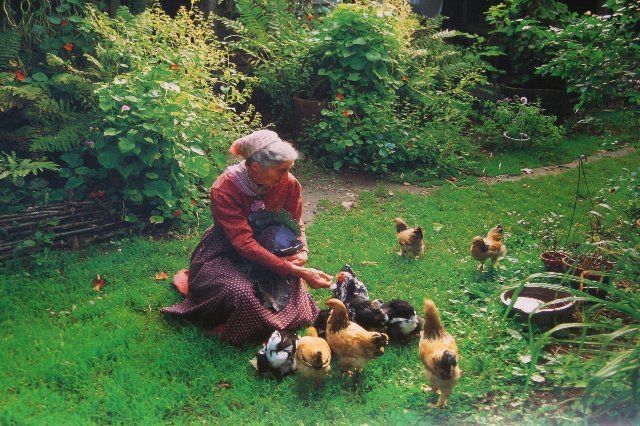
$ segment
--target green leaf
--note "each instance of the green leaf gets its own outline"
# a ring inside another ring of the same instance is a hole
[[[83,160],[79,154],[75,152],[66,152],[60,156],[61,159],[67,163],[70,168],[75,168],[83,164]]]
[[[163,180],[155,180],[146,183],[145,188],[143,191],[144,195],[151,197],[158,197],[166,201],[172,200],[173,196],[171,186],[167,181]]]
[[[140,100],[137,97],[130,95],[126,96],[125,95],[124,99],[132,103],[136,103]]]
[[[360,74],[361,73],[351,73],[347,76],[347,80],[352,81],[358,81],[361,79]]]
[[[83,178],[74,176],[68,179],[66,184],[65,185],[65,189],[74,189],[80,186],[84,183],[84,179]]]
[[[164,222],[164,217],[162,216],[153,215],[155,216],[151,216],[149,220],[151,224],[160,224]]]
[[[192,152],[196,153],[197,154],[202,156],[205,155],[205,152],[200,148],[196,146],[191,146],[190,148]]]
[[[60,17],[52,16],[48,16],[48,20],[55,25],[59,25],[61,23],[61,19]]]
[[[368,60],[373,62],[378,61],[382,58],[382,56],[379,52],[375,51],[367,51],[365,55],[367,59]]]
[[[136,145],[135,141],[131,141],[129,138],[125,137],[121,137],[118,142],[118,147],[121,153],[125,154],[130,152],[133,151],[136,146]]]
[[[135,162],[124,167],[118,167],[118,171],[122,176],[126,181],[131,174],[134,170],[135,170],[137,165],[136,166]]]
[[[122,132],[121,131],[114,128],[106,128],[104,132],[104,136],[115,136]]]
[[[112,146],[110,146],[99,152],[97,157],[98,161],[101,165],[107,169],[111,169],[115,168],[119,165],[120,159],[120,155],[119,150]]]
[[[352,41],[351,40],[351,45],[366,45],[367,43],[367,42],[363,37],[359,37]]]
[[[40,72],[35,72],[31,77],[34,81],[41,82],[45,82],[49,80],[49,79],[44,73]]]
[[[146,173],[146,177],[149,179],[156,179],[160,176],[156,173]]]

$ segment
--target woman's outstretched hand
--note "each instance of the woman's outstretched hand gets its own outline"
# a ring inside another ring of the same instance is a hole
[[[303,266],[307,263],[308,259],[308,254],[307,252],[303,250],[303,251],[297,253],[290,256],[287,256],[285,259],[291,262],[295,265],[299,266]]]
[[[310,268],[301,267],[294,264],[292,268],[292,274],[297,277],[302,278],[312,289],[326,288],[330,287],[332,277],[322,271],[316,269]]]

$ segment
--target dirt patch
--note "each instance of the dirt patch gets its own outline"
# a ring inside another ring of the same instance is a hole
[[[369,175],[347,172],[328,174],[315,172],[312,176],[302,180],[304,202],[303,219],[306,224],[311,223],[318,211],[320,200],[326,200],[333,203],[343,204],[346,208],[350,208],[358,199],[361,192],[372,191],[383,188],[393,194],[404,192],[425,196],[439,187],[423,187],[415,185],[408,185],[391,182]],[[577,167],[578,160],[569,163],[526,170],[520,175],[515,176],[509,175],[502,175],[494,177],[483,177],[478,180],[487,184],[511,181],[517,181],[523,178],[530,177],[536,178],[551,175],[556,175]],[[619,158],[635,152],[634,148],[626,147],[617,151],[601,151],[587,158],[588,162],[609,158]]]

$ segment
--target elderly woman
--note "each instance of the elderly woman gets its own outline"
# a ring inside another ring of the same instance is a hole
[[[296,329],[313,322],[319,311],[307,290],[305,283],[314,289],[329,287],[331,277],[324,272],[306,267],[308,252],[301,216],[302,212],[301,185],[289,171],[299,155],[290,144],[281,140],[274,131],[260,130],[235,141],[230,148],[231,153],[242,156],[245,160],[225,170],[212,185],[210,195],[212,212],[215,224],[207,230],[192,254],[189,271],[183,270],[174,276],[174,285],[186,298],[182,303],[163,309],[164,313],[201,321],[209,328],[215,327],[222,339],[234,345],[240,345],[248,341],[263,338],[274,330]],[[250,220],[252,214],[258,212],[283,212],[299,227],[297,252],[286,256],[278,256],[256,240],[255,230]]]

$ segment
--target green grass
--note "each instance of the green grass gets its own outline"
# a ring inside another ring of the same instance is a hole
[[[0,274],[0,423],[194,423],[206,422],[268,423],[419,423],[516,420],[534,422],[579,418],[580,413],[566,405],[561,418],[553,399],[539,399],[543,389],[548,398],[563,398],[562,388],[555,389],[552,375],[526,395],[523,390],[526,367],[518,357],[528,354],[527,326],[501,316],[503,312],[494,295],[502,283],[513,283],[540,269],[537,229],[541,217],[553,210],[568,217],[574,199],[575,169],[562,175],[490,186],[444,187],[423,198],[402,193],[382,200],[371,193],[363,194],[358,207],[348,211],[338,207],[326,209],[308,230],[312,265],[333,273],[345,263],[350,263],[377,299],[404,298],[419,306],[424,296],[436,300],[446,327],[459,341],[463,376],[446,409],[438,412],[428,406],[437,396],[424,390],[425,380],[417,355],[417,344],[390,348],[383,357],[370,363],[359,382],[343,378],[334,372],[320,390],[308,390],[293,376],[281,382],[255,376],[248,363],[257,346],[237,349],[205,336],[194,326],[178,321],[166,321],[158,309],[180,300],[167,281],[155,281],[154,273],[185,267],[198,238],[195,232],[185,238],[160,241],[139,237],[76,254],[56,254],[39,258],[40,266],[28,272],[7,267]],[[502,270],[480,274],[468,254],[469,239],[499,222],[505,225],[509,254]],[[417,261],[397,257],[392,218],[399,215],[426,228],[427,255]],[[638,167],[639,153],[627,157],[587,164],[591,188],[607,187],[610,179]],[[100,294],[92,290],[91,282],[98,272],[109,282]],[[312,291],[316,300],[321,304],[330,296],[328,290]],[[605,192],[611,205],[622,195]],[[585,220],[583,202],[578,218]],[[444,225],[438,233],[433,230],[436,223]]]

